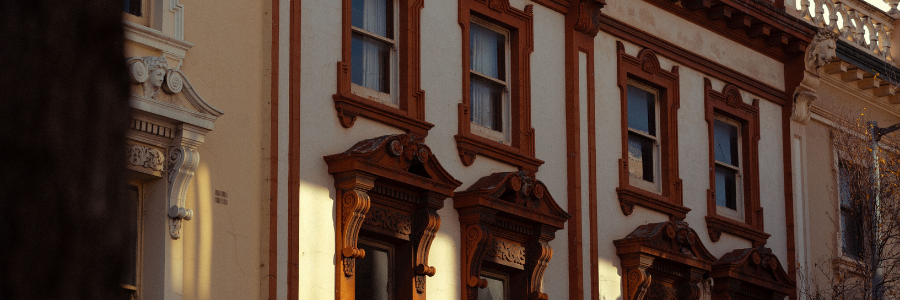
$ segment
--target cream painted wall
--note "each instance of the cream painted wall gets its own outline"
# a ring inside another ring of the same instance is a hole
[[[199,148],[200,164],[188,190],[187,207],[195,210],[194,220],[184,222],[184,299],[248,299],[265,297],[268,291],[264,274],[268,273],[268,200],[270,107],[271,2],[220,2],[192,1],[185,4],[185,39],[194,44],[181,68],[203,98],[226,113],[216,121],[216,129],[206,135],[205,143]],[[216,189],[228,192],[228,205],[215,204],[213,194]]]
[[[144,245],[143,262],[144,266],[143,297],[150,300],[177,297],[181,299],[245,299],[264,298],[267,294],[265,275],[268,271],[268,179],[270,88],[269,76],[271,36],[270,15],[271,5],[269,1],[221,3],[198,1],[185,6],[184,28],[185,40],[193,44],[180,68],[200,96],[226,114],[216,121],[214,130],[205,135],[204,144],[198,148],[200,163],[188,187],[185,207],[194,210],[193,220],[184,222],[180,240],[170,240],[166,222],[166,179],[155,179],[144,181]],[[129,40],[124,48],[126,56],[158,56],[163,53]],[[163,291],[163,282],[168,278],[176,278],[174,285],[183,287],[182,294],[176,295]],[[228,205],[215,203],[213,194],[216,189],[228,192]],[[161,250],[169,243],[183,249],[181,257],[173,257]],[[169,96],[162,93],[160,99],[185,104],[184,95]],[[170,68],[179,67],[170,60]]]
[[[667,216],[636,206],[633,215],[625,216],[619,207],[615,190],[618,185],[618,161],[621,157],[621,113],[620,92],[617,86],[616,57],[616,38],[601,31],[595,39],[596,111],[598,196],[599,268],[598,273],[600,285],[601,299],[615,299],[621,296],[621,266],[612,241],[624,237],[639,225],[669,220]],[[679,71],[680,107],[678,113],[680,177],[683,181],[683,204],[693,210],[688,213],[686,220],[697,233],[705,247],[714,255],[718,257],[735,249],[752,247],[749,241],[724,233],[719,242],[713,243],[709,238],[706,227],[706,193],[709,186],[708,126],[705,120],[704,103],[704,79],[707,75],[680,65]],[[781,161],[782,155],[781,107],[765,100],[760,100],[761,109],[760,174],[767,174],[762,177],[761,202],[766,211],[765,231],[773,235],[766,246],[773,249],[783,264],[787,264],[786,249],[786,233],[784,220],[783,171]],[[635,56],[642,47],[623,41],[627,54]],[[665,57],[659,57],[662,69],[670,70],[676,63]],[[714,89],[721,90],[725,83],[715,78],[710,78]],[[756,96],[741,90],[745,102],[751,103]],[[768,67],[780,69],[781,65],[774,62]],[[589,227],[585,220],[585,231]]]
[[[751,49],[670,13],[644,1],[609,1],[603,9],[604,14],[645,31],[690,51],[701,55],[711,60],[766,83],[776,88],[784,89],[784,77],[783,66],[777,61]]]
[[[335,261],[334,246],[334,187],[322,157],[344,151],[360,140],[401,131],[360,117],[353,128],[345,129],[338,123],[331,96],[336,90],[335,64],[340,60],[340,3],[336,1],[310,0],[302,3],[302,98],[300,175],[300,269],[303,274],[333,274]],[[486,157],[478,157],[472,166],[466,167],[460,162],[453,137],[457,132],[457,106],[462,97],[461,33],[458,25],[456,1],[426,0],[422,11],[421,44],[422,88],[425,92],[426,120],[435,125],[425,140],[447,171],[463,183],[459,190],[464,190],[481,177],[494,172],[515,171],[513,167]],[[667,216],[639,207],[629,217],[622,214],[615,191],[618,184],[618,161],[621,156],[620,99],[616,75],[616,39],[601,31],[595,39],[594,68],[595,88],[598,212],[599,270],[589,270],[599,277],[601,299],[621,298],[621,268],[612,241],[624,237],[639,225],[669,220]],[[564,16],[536,4],[534,10],[535,49],[532,55],[532,119],[537,138],[536,157],[545,161],[538,174],[562,208],[567,208],[564,46]],[[693,209],[687,220],[697,232],[702,242],[714,255],[719,256],[734,249],[750,247],[750,242],[725,234],[717,244],[710,241],[705,227],[706,193],[708,187],[708,130],[704,114],[703,73],[681,66],[680,71],[681,108],[679,112],[679,158],[685,205]],[[650,6],[640,1],[629,1],[629,9],[637,9],[631,16],[622,1],[611,1],[603,12],[638,26],[650,26],[635,22],[648,14],[657,21],[652,28],[641,28],[776,87],[783,87],[782,64],[661,11],[649,12]],[[774,236],[768,241],[783,263],[787,262],[783,213],[783,170],[781,166],[781,107],[764,100],[760,102],[764,135],[760,144],[761,172],[766,175],[763,204],[766,208],[766,229]],[[449,198],[440,212],[442,223],[431,249],[430,262],[439,272],[428,281],[428,299],[459,299],[459,272],[460,231],[457,211]],[[568,299],[568,236],[563,228],[551,244],[555,254],[545,275],[544,290],[553,299]],[[304,299],[333,299],[334,277],[329,275],[304,277],[299,288]],[[586,99],[581,101],[582,149],[587,149]],[[583,219],[585,253],[584,265],[589,266],[589,226],[586,210]],[[587,155],[583,152],[583,202],[587,206]],[[636,55],[640,47],[625,42],[627,53]],[[675,63],[662,56],[662,67],[669,70]],[[522,9],[529,1],[513,0],[512,6]],[[585,273],[585,292],[590,293],[590,275]],[[714,87],[720,90],[725,83],[713,78]],[[749,102],[755,97],[743,91],[745,100]],[[686,32],[700,32],[701,36],[686,36]]]

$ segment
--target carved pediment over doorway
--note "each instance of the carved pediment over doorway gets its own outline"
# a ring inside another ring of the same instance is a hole
[[[622,263],[625,292],[624,300],[693,299],[700,299],[703,282],[708,276],[716,259],[705,247],[694,230],[685,221],[669,221],[639,226],[625,238],[613,241]]]
[[[715,283],[713,290],[714,299],[749,300],[774,299],[782,299],[791,293],[795,287],[795,282],[785,271],[777,257],[773,254],[771,249],[763,247],[756,248],[736,249],[724,255],[714,264],[711,275]]]

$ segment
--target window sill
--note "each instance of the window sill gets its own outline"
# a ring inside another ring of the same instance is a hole
[[[687,214],[691,209],[683,206],[671,203],[669,197],[657,194],[627,184],[623,187],[620,187],[616,189],[622,212],[627,216],[632,214],[635,205],[641,206],[670,216],[673,220],[684,220]]]
[[[855,259],[847,256],[841,255],[841,256],[832,260],[832,267],[835,272],[844,272],[854,276],[865,277],[862,270],[867,267],[866,263],[860,260]]]
[[[765,245],[770,234],[764,232],[760,230],[751,227],[745,223],[722,216],[714,215],[706,216],[707,227],[710,238],[713,242],[717,242],[720,240],[722,232],[731,234],[751,241],[754,247],[761,247]]]
[[[340,93],[332,95],[339,120],[342,126],[346,128],[352,128],[357,117],[360,116],[392,126],[402,129],[410,133],[415,134],[420,137],[425,137],[429,131],[434,125],[425,121],[409,117],[406,111],[378,102],[361,97],[351,93]]]
[[[193,44],[177,38],[168,35],[158,30],[143,25],[128,21],[123,21],[123,26],[125,33],[125,39],[173,56],[180,61],[185,59],[187,50],[193,47]]]
[[[521,170],[526,171],[537,172],[538,168],[544,161],[524,155],[522,150],[517,148],[484,138],[471,133],[467,135],[454,135],[456,142],[460,158],[465,166],[472,166],[477,155],[482,155],[516,166]]]

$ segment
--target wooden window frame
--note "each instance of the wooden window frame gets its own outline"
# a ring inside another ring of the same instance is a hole
[[[534,129],[531,124],[530,86],[530,56],[533,51],[533,5],[527,5],[524,11],[511,7],[508,1],[496,0],[460,0],[459,5],[458,21],[462,29],[462,102],[458,107],[458,134],[454,136],[461,161],[466,166],[472,165],[479,154],[516,166],[521,170],[536,172],[543,161],[535,158],[534,141]],[[471,124],[470,57],[470,29],[473,16],[509,31],[509,73],[507,77],[509,89],[509,144],[486,138],[473,131]]]
[[[678,163],[678,145],[677,112],[679,105],[679,81],[678,66],[674,66],[671,71],[662,70],[656,52],[648,48],[642,49],[637,56],[631,56],[626,53],[622,41],[617,41],[618,63],[618,86],[620,90],[621,112],[621,127],[622,157],[619,161],[619,186],[616,190],[622,211],[626,215],[632,215],[635,204],[665,214],[673,220],[683,220],[690,209],[682,205],[682,182],[679,176]],[[658,120],[659,125],[657,136],[659,143],[659,162],[660,192],[646,190],[631,182],[628,166],[628,130],[627,88],[630,82],[636,82],[657,90]]]
[[[343,127],[352,128],[356,120],[360,116],[405,130],[423,138],[434,125],[425,121],[424,92],[421,88],[420,37],[420,26],[421,10],[424,6],[424,1],[408,0],[393,0],[399,8],[395,17],[399,24],[394,41],[397,48],[397,73],[392,75],[392,88],[396,87],[397,105],[387,104],[377,99],[369,99],[367,95],[355,94],[351,77],[351,45],[353,28],[351,24],[352,18],[352,0],[342,0],[342,60],[337,63],[337,93],[333,95],[333,99],[338,118]]]
[[[707,227],[710,238],[713,242],[719,242],[722,232],[731,234],[751,241],[754,247],[763,247],[770,235],[764,231],[763,210],[760,203],[759,162],[758,146],[760,138],[760,132],[759,99],[753,99],[752,105],[744,102],[738,88],[734,85],[726,84],[721,93],[713,89],[709,78],[704,78],[705,96],[705,118],[708,126],[709,156],[709,181],[710,187],[707,191],[707,214],[706,218]],[[740,143],[739,147],[741,170],[741,198],[738,202],[742,211],[743,220],[735,218],[719,211],[715,195],[715,167],[716,163],[714,148],[714,121],[719,118],[725,118],[740,125]]]
[[[487,281],[482,278],[482,269],[486,267],[501,270],[509,270],[506,299],[548,299],[541,289],[544,272],[552,256],[552,250],[548,243],[554,239],[556,231],[561,230],[571,216],[558,205],[542,182],[536,179],[534,173],[526,171],[495,173],[481,178],[465,191],[457,193],[453,199],[454,207],[459,213],[460,227],[463,232],[460,237],[462,246],[460,251],[462,300],[478,300],[478,289],[487,287]]]
[[[395,248],[398,264],[405,262],[411,264],[395,268],[395,299],[408,300],[426,300],[426,276],[431,277],[437,272],[434,267],[428,265],[429,250],[442,220],[437,212],[442,208],[445,199],[454,195],[453,191],[462,184],[451,176],[439,163],[429,147],[422,142],[421,138],[413,134],[383,136],[361,141],[345,152],[323,157],[334,179],[336,220],[335,229],[335,251],[337,262],[335,266],[335,298],[342,300],[355,300],[355,269],[356,259],[365,259],[365,252],[357,247],[361,228],[363,235],[382,237],[404,248]]]
[[[504,45],[503,69],[505,80],[498,79],[482,73],[472,70],[470,65],[470,84],[472,77],[479,77],[486,81],[502,85],[504,89],[500,115],[502,126],[502,131],[497,131],[477,123],[469,121],[473,134],[507,145],[511,145],[511,119],[510,108],[511,104],[510,99],[510,76],[511,72],[510,59],[511,52],[510,47],[510,39],[511,35],[509,30],[476,16],[471,16],[471,22],[479,25],[494,32],[502,34],[505,38]],[[471,90],[469,95],[471,96]]]

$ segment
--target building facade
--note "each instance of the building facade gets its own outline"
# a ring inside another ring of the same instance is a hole
[[[320,0],[231,3],[125,0],[126,56],[132,81],[133,125],[129,133],[129,161],[137,232],[134,278],[122,283],[140,299],[751,299],[796,297],[797,282],[814,257],[827,252],[816,240],[841,238],[834,232],[822,232],[821,210],[837,199],[835,168],[818,162],[833,155],[824,136],[836,105],[849,100],[856,107],[878,107],[878,119],[896,118],[893,81],[874,75],[894,68],[890,47],[893,17],[860,1],[722,0],[718,1],[616,0]],[[826,15],[839,13],[859,20],[843,30]],[[876,42],[861,42],[863,27]]]

